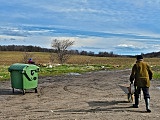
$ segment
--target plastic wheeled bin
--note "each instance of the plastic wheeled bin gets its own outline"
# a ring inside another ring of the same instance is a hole
[[[23,93],[23,95],[25,94],[25,90],[30,89],[35,89],[35,93],[37,93],[38,79],[38,73],[40,70],[41,69],[37,66],[32,64],[28,64],[14,63],[16,64],[12,64],[8,69],[9,73],[10,71],[11,82],[11,86],[14,94],[14,88],[17,89],[21,89]]]

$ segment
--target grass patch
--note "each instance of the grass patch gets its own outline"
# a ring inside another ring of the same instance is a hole
[[[160,80],[160,71],[156,72],[154,72],[153,77],[154,79],[159,80]]]
[[[70,73],[81,73],[93,71],[106,70],[118,69],[111,65],[77,65],[67,64],[65,65],[53,66],[52,68],[46,67],[40,67],[40,72],[38,73],[40,77],[41,76],[52,76],[65,74]],[[7,66],[1,65],[0,68],[0,80],[9,80],[10,78],[10,72],[8,72],[8,70],[9,66]]]
[[[65,65],[53,66],[52,68],[46,67],[40,67],[40,72],[38,73],[40,77],[41,76],[52,76],[65,74],[70,73],[81,73],[93,71],[106,70],[113,70],[122,69],[126,69],[125,66],[120,66],[108,65],[104,64],[106,65],[97,65],[99,64],[91,65],[77,65],[67,64]],[[8,67],[10,66],[0,65],[0,80],[9,80],[10,78],[10,73],[8,71]],[[153,79],[158,80],[160,80],[160,66],[153,66],[152,69],[154,74],[153,75]]]
[[[63,74],[70,73],[82,73],[86,72],[95,71],[109,69],[113,69],[113,67],[111,67],[108,65],[103,65],[105,66],[99,65],[62,65],[58,66],[55,66],[51,68],[43,67],[39,68],[41,69],[39,74],[42,76],[51,76]]]
[[[153,78],[157,80],[160,80],[160,66],[158,65],[154,65],[156,66],[152,66],[153,74]]]
[[[8,66],[2,65],[0,65],[0,80],[8,80],[10,76],[10,73],[8,71]]]

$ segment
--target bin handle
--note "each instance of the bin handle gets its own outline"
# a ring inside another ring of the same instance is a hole
[[[32,81],[32,79],[25,73],[24,72],[25,77],[30,81]]]
[[[31,70],[31,75],[33,76],[36,70]]]
[[[32,80],[28,75],[26,72],[27,71],[23,72],[26,77],[29,81],[33,81]],[[36,70],[31,70],[31,75],[35,75],[34,74]],[[34,80],[36,80],[34,76],[33,79]]]

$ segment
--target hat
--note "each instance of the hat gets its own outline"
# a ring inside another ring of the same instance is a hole
[[[137,55],[136,59],[137,57],[137,60],[143,59],[143,56],[141,55]]]

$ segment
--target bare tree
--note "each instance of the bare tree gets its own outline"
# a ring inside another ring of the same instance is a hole
[[[50,62],[52,65],[55,59],[55,57],[54,53],[50,53],[49,59],[50,57]]]
[[[68,40],[70,39],[64,40],[60,40],[54,39],[51,44],[52,47],[55,48],[55,49],[57,53],[59,62],[62,64],[66,62],[66,61],[70,56],[68,53],[67,49],[74,44],[74,41]]]
[[[28,59],[33,57],[33,54],[29,52],[24,52],[23,55],[22,62],[24,63],[28,63]]]

